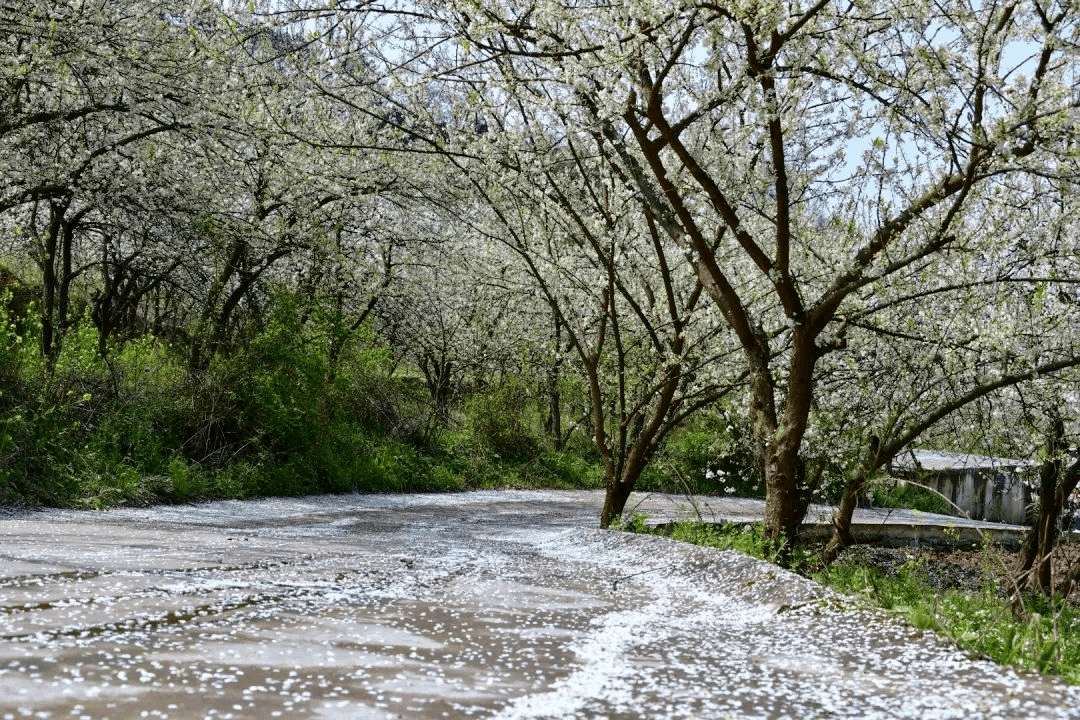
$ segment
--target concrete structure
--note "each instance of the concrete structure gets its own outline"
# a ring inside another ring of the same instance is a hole
[[[853,515],[851,529],[857,543],[889,547],[935,547],[944,549],[981,546],[988,538],[1003,549],[1017,550],[1029,529],[1021,525],[1005,524],[905,509],[868,507],[857,507]],[[647,516],[646,524],[657,528],[672,528],[678,521],[693,520],[719,526],[729,523],[748,524],[761,521],[764,517],[765,501],[757,498],[705,497],[689,498],[657,494],[634,497],[644,498],[631,504],[634,512],[641,512]],[[836,508],[832,506],[812,504],[799,533],[800,540],[811,542],[828,542],[834,529],[832,518]]]
[[[1027,510],[1032,500],[1032,491],[1029,484],[1037,481],[1038,464],[1032,461],[988,457],[928,450],[917,450],[897,457],[890,466],[890,471],[895,477],[913,480],[938,491],[960,509],[951,513],[957,516],[966,516],[976,520],[1015,524],[1028,524]]]

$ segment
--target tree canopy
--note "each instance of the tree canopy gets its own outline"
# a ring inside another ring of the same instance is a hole
[[[45,3],[21,0],[0,10],[0,30],[12,39],[2,57],[0,221],[10,261],[40,284],[41,352],[55,358],[82,302],[90,306],[104,356],[115,338],[152,326],[185,347],[190,372],[198,375],[261,323],[272,287],[287,286],[335,310],[339,340],[371,321],[399,360],[420,372],[444,421],[460,390],[517,367],[544,386],[555,437],[562,437],[559,378],[577,376],[585,388],[579,412],[604,463],[608,498],[600,522],[610,524],[669,433],[720,401],[749,427],[767,496],[767,530],[774,541],[793,541],[814,494],[839,485],[836,545],[850,542],[850,515],[865,480],[899,453],[992,398],[1026,386],[1075,406],[1080,268],[1075,201],[1080,155],[1080,13],[1072,0],[934,4],[915,0],[880,2],[653,2],[550,4],[529,2],[303,3]]]

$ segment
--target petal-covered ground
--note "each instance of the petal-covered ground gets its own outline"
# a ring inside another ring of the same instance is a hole
[[[687,546],[661,538],[595,530],[599,496],[592,492],[482,492],[457,495],[314,497],[93,512],[8,513],[0,519],[0,718],[277,717],[364,718],[1031,718],[1080,717],[1080,690],[968,658],[941,640],[877,615],[845,609],[844,601],[804,579],[737,554]]]

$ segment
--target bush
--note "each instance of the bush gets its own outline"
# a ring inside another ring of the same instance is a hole
[[[726,494],[742,497],[764,497],[764,488],[747,430],[723,415],[704,415],[692,425],[679,429],[670,435],[656,460],[654,469],[643,474],[642,489],[680,493],[721,495]]]
[[[480,446],[491,450],[500,458],[512,460],[527,460],[536,456],[540,449],[539,433],[534,430],[535,412],[530,394],[523,379],[519,377],[507,377],[497,386],[487,388],[478,392],[465,403],[466,426],[473,440]]]
[[[295,296],[280,292],[265,307],[263,328],[202,372],[189,373],[185,357],[149,335],[113,345],[107,358],[98,356],[96,328],[85,319],[68,331],[54,369],[47,368],[26,323],[0,322],[0,503],[104,508],[115,505],[190,501],[209,498],[361,491],[451,491],[475,487],[600,486],[600,465],[572,449],[561,453],[545,450],[525,378],[513,378],[476,396],[468,405],[464,433],[427,434],[427,391],[411,377],[387,377],[388,353],[364,327],[351,336],[334,335],[342,352],[330,361],[331,329],[319,313],[305,312]]]

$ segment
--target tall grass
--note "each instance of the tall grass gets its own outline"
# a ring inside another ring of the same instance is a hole
[[[850,559],[840,561],[814,574],[815,579],[832,588],[898,615],[915,627],[935,631],[954,640],[961,649],[1022,670],[1060,675],[1072,684],[1080,684],[1080,609],[1060,597],[1049,598],[1035,594],[1024,597],[1027,619],[1018,619],[1006,600],[997,591],[997,583],[988,575],[981,591],[936,590],[929,585],[923,561],[911,560],[895,573],[888,573]]]

